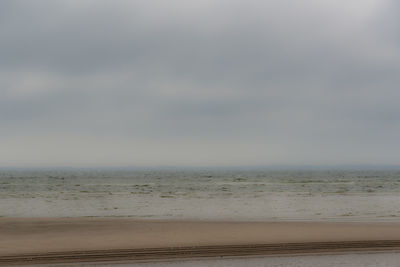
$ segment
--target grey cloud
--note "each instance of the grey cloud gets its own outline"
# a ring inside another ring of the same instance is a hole
[[[66,1],[43,1],[1,1],[0,6],[0,122],[1,126],[0,143],[8,152],[16,151],[14,160],[9,159],[6,152],[0,153],[0,160],[12,165],[35,164],[78,164],[62,143],[56,148],[47,144],[45,140],[61,140],[70,138],[70,144],[82,149],[81,160],[88,164],[125,164],[216,164],[221,161],[227,164],[336,164],[368,163],[391,164],[400,159],[396,153],[395,136],[400,133],[398,128],[400,109],[397,105],[400,64],[400,48],[397,27],[399,5],[394,1],[301,1],[167,1]],[[55,159],[46,163],[46,157],[38,163],[29,156],[20,155],[24,151],[18,140],[42,144],[44,154]],[[101,163],[89,160],[101,147],[109,151]],[[213,156],[207,161],[206,151],[227,159],[218,161]],[[235,148],[244,151],[243,157],[229,155]],[[206,148],[199,154],[189,150],[202,144]],[[79,137],[93,139],[91,145],[86,147]],[[140,146],[136,151],[144,157],[131,156],[130,149]],[[162,150],[167,147],[171,155]]]

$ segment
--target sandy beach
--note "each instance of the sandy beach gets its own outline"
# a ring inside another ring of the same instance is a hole
[[[0,265],[39,263],[115,261],[122,260],[158,260],[178,258],[196,258],[222,256],[230,257],[236,256],[339,252],[390,250],[400,249],[400,223],[354,223],[314,222],[223,222],[203,221],[141,220],[122,218],[0,218]]]

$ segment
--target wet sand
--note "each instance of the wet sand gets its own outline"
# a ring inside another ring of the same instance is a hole
[[[363,251],[386,251],[400,249],[400,223],[350,223],[318,222],[230,222],[141,220],[121,218],[0,218],[0,265],[36,263],[76,262],[97,262],[127,260],[163,260],[177,258],[197,258],[223,256],[231,257],[240,256],[340,252]]]

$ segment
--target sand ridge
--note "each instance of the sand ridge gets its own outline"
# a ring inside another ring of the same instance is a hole
[[[70,261],[99,260],[125,258],[135,259],[139,257],[152,258],[162,257],[167,258],[175,258],[232,255],[262,255],[270,253],[294,253],[311,251],[382,249],[400,249],[400,223],[350,223],[318,222],[232,222],[141,220],[125,218],[0,218],[0,262],[22,262],[30,258],[39,261]]]

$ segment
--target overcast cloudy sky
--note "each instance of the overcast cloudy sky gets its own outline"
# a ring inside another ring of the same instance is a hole
[[[173,0],[112,1],[93,0],[37,1],[1,0],[0,5],[0,166],[134,166],[167,165],[277,165],[398,164],[400,160],[400,1],[378,0]]]

